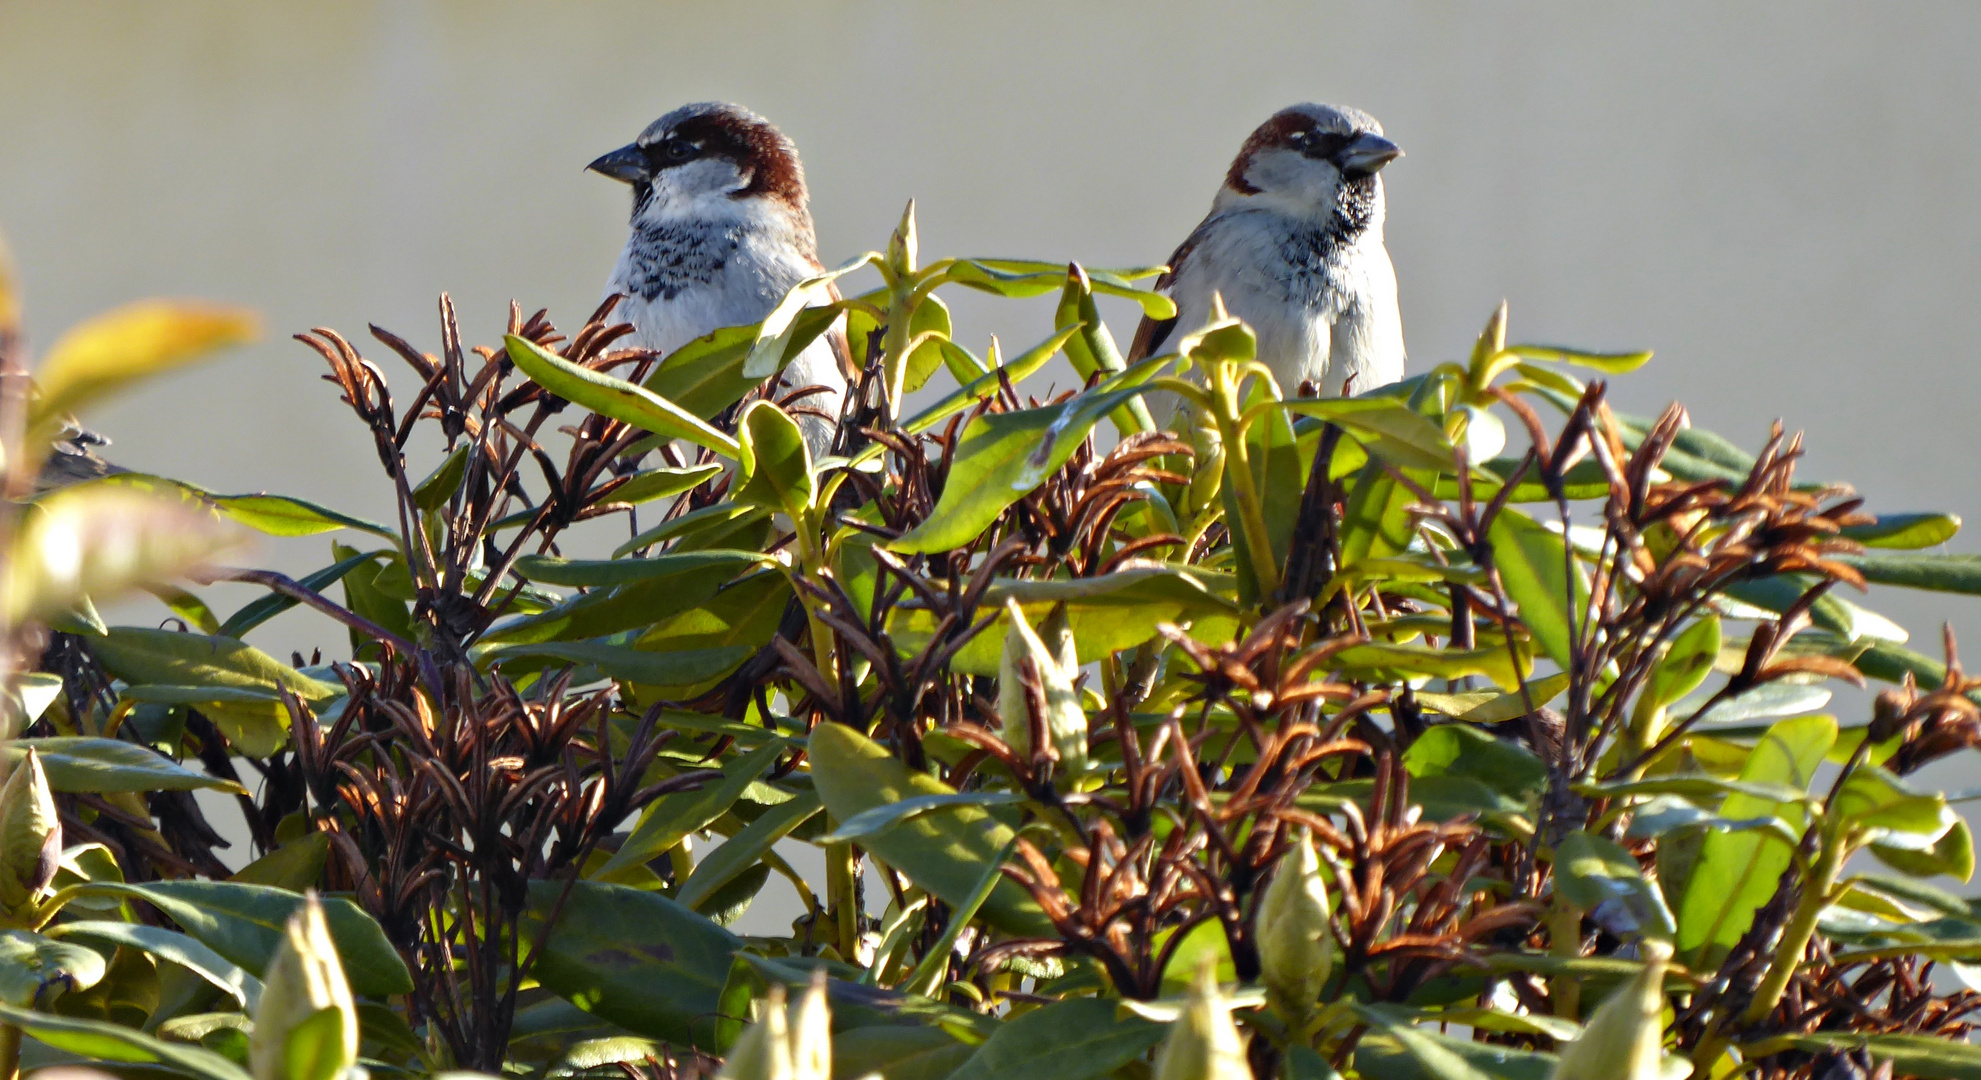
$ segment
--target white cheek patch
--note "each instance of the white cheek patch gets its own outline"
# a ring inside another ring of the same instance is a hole
[[[1312,159],[1290,149],[1274,148],[1257,153],[1245,175],[1246,179],[1266,197],[1278,196],[1303,204],[1332,206],[1341,175],[1334,166],[1326,162]]]
[[[684,216],[707,216],[711,206],[728,200],[734,193],[747,185],[748,180],[731,160],[711,156],[679,166],[660,170],[653,179],[653,194],[641,219],[652,220]]]

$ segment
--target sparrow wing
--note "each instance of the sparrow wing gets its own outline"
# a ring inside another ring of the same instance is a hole
[[[1160,321],[1144,314],[1131,344],[1126,363],[1132,364],[1156,354],[1174,331],[1178,320],[1178,315]],[[1154,287],[1155,292],[1167,294],[1174,285],[1182,267],[1197,244],[1204,229],[1203,223],[1175,250],[1168,262],[1168,268],[1158,277]]]

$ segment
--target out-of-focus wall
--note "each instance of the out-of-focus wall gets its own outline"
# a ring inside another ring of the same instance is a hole
[[[267,317],[266,340],[214,366],[168,380],[93,417],[124,462],[227,490],[279,489],[373,516],[388,512],[369,446],[318,378],[320,363],[286,334],[322,324],[359,336],[372,320],[432,347],[434,295],[452,291],[472,340],[494,340],[511,296],[576,324],[591,307],[623,235],[625,189],[581,169],[676,103],[714,97],[740,100],[779,122],[803,149],[828,264],[882,242],[908,196],[919,199],[924,252],[1078,257],[1093,265],[1161,260],[1200,217],[1234,148],[1262,117],[1298,99],[1349,102],[1374,112],[1409,155],[1389,169],[1390,234],[1414,365],[1461,356],[1494,303],[1509,298],[1516,337],[1660,352],[1652,366],[1618,385],[1621,403],[1647,413],[1682,395],[1699,421],[1753,446],[1776,416],[1810,434],[1809,476],[1855,480],[1881,509],[1953,508],[1981,526],[1972,417],[1981,396],[1981,9],[1962,4],[1236,4],[900,3],[380,2],[331,5],[0,0],[0,226],[14,247],[38,339],[114,302],[162,293],[251,304]],[[1029,344],[1047,323],[1039,307],[966,300],[958,313],[967,332]],[[1923,630],[1947,615],[1980,632],[1971,604],[1954,599],[1896,603],[1890,613]],[[277,651],[326,639],[324,623],[294,613],[268,629]],[[329,561],[323,539],[273,545],[266,555],[295,570]]]

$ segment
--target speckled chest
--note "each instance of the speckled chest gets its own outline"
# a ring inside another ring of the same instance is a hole
[[[740,248],[750,240],[751,226],[745,223],[670,222],[640,226],[630,241],[618,286],[628,293],[646,300],[672,300],[683,291],[712,284],[734,258]]]
[[[1283,273],[1272,277],[1284,283],[1286,302],[1305,308],[1332,309],[1339,306],[1339,297],[1345,290],[1342,256],[1348,241],[1334,229],[1298,225],[1283,234],[1277,247]]]

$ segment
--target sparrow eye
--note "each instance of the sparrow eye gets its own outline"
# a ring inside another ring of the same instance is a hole
[[[1334,133],[1318,134],[1302,143],[1300,147],[1301,152],[1310,158],[1323,159],[1330,158],[1348,144],[1350,136]]]
[[[664,145],[663,152],[668,160],[674,162],[684,162],[694,155],[696,148],[693,144],[683,140],[670,140]]]

